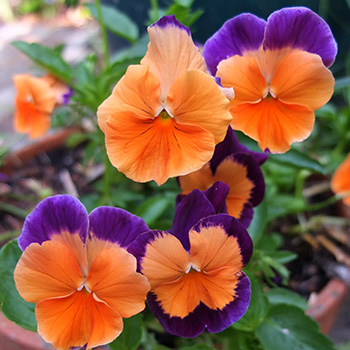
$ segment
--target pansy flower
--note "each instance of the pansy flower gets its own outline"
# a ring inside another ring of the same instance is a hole
[[[186,174],[200,168],[212,157],[215,145],[223,140],[228,126],[232,119],[229,110],[229,101],[214,80],[208,73],[206,64],[199,50],[193,43],[189,29],[177,21],[174,16],[165,16],[148,28],[150,39],[147,52],[140,65],[130,65],[125,74],[115,87],[110,97],[102,103],[97,112],[98,123],[105,136],[107,153],[112,164],[121,172],[133,180],[139,182],[155,181],[159,185],[163,184],[168,178]]]
[[[282,153],[288,151],[292,142],[301,141],[309,136],[313,128],[315,119],[314,112],[328,102],[332,95],[334,86],[334,79],[329,69],[334,61],[337,51],[335,40],[327,23],[315,13],[305,7],[292,7],[282,9],[271,14],[267,21],[247,13],[239,15],[227,21],[205,44],[203,54],[212,73],[221,79],[221,84],[225,87],[233,87],[235,91],[235,99],[231,101],[230,111],[233,117],[232,125],[233,129],[242,131],[257,142],[262,150],[274,153]]]
[[[35,312],[38,325],[38,333],[48,342],[52,343],[56,349],[67,349],[84,347],[88,349],[111,342],[123,331],[123,318],[131,317],[144,309],[146,295],[149,290],[149,284],[146,278],[136,271],[136,258],[125,250],[133,239],[148,228],[143,220],[121,209],[108,207],[99,207],[88,215],[84,206],[76,199],[68,195],[59,195],[45,199],[40,203],[26,219],[18,243],[23,252],[14,272],[16,286],[21,296],[28,302],[36,303]]]
[[[182,337],[194,337],[206,330],[213,333],[220,332],[242,317],[249,306],[251,292],[249,279],[241,270],[249,262],[252,252],[252,242],[245,228],[234,218],[226,214],[215,214],[214,208],[202,191],[195,190],[178,204],[172,229],[168,231],[150,231],[139,236],[128,248],[138,259],[138,268],[148,279],[152,287],[147,298],[149,307],[167,332]]]
[[[339,166],[335,171],[331,179],[331,188],[334,193],[345,197],[343,198],[342,199],[343,203],[350,207],[350,153],[347,157]]]
[[[67,103],[72,91],[69,87],[52,76],[48,75],[40,78],[32,76],[28,74],[21,74],[13,77],[17,91],[16,102],[16,111],[14,121],[14,127],[17,132],[24,133],[28,133],[30,138],[37,138],[45,134],[51,125],[51,114],[56,105],[61,105]]]
[[[213,158],[199,170],[184,176],[179,177],[178,181],[182,191],[182,195],[186,195],[194,189],[198,189],[204,191],[210,188],[214,184],[219,181],[223,182],[229,186],[229,191],[226,200],[227,213],[237,218],[245,227],[248,227],[253,217],[253,207],[257,206],[262,201],[265,191],[265,185],[263,175],[258,164],[262,164],[266,160],[267,156],[262,153],[249,151],[246,147],[239,143],[234,131],[229,127],[227,134],[224,140],[216,146]]]

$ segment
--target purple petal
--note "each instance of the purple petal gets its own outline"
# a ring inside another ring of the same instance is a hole
[[[19,246],[23,250],[30,244],[35,242],[40,244],[45,241],[51,239],[52,235],[59,234],[64,231],[74,234],[78,233],[84,243],[86,239],[88,226],[88,215],[86,210],[82,203],[77,199],[69,195],[58,195],[46,198],[35,207],[31,214],[28,215],[24,223],[23,229],[18,241]]]
[[[180,240],[185,249],[189,252],[190,246],[188,233],[191,227],[195,224],[202,218],[211,215],[215,214],[215,209],[211,203],[202,191],[195,189],[181,200],[178,205],[177,205],[172,227],[169,231]]]
[[[253,218],[254,211],[253,208],[252,204],[249,202],[245,203],[245,204],[240,216],[239,221],[245,228],[248,228]]]
[[[244,13],[225,22],[223,26],[210,38],[207,41],[204,46],[203,55],[212,74],[215,75],[219,62],[232,56],[237,55],[242,55],[247,51],[255,51],[262,45],[266,23],[266,21],[248,13]]]
[[[211,169],[214,175],[215,174],[217,167],[221,162],[224,159],[229,155],[233,153],[248,153],[260,166],[267,160],[268,156],[264,153],[251,151],[246,147],[239,142],[237,137],[235,133],[230,126],[229,126],[224,140],[216,145],[215,149],[214,154],[210,162]]]
[[[130,244],[127,249],[129,253],[130,253],[136,257],[137,261],[137,267],[138,271],[141,271],[141,264],[146,252],[147,245],[152,243],[155,240],[160,237],[162,237],[168,232],[165,232],[157,230],[153,230],[144,233],[136,237],[136,239],[132,242]]]
[[[143,219],[124,210],[119,208],[109,207],[98,207],[89,214],[90,226],[89,231],[96,237],[100,239],[112,242],[116,242],[122,247],[127,247],[136,237],[142,233],[150,230]]]
[[[229,192],[229,186],[225,183],[221,181],[218,181],[212,185],[208,190],[204,191],[205,196],[206,196],[213,206],[215,211],[215,213],[227,213],[226,199]]]
[[[191,35],[190,29],[181,23],[176,19],[174,15],[167,15],[169,16],[164,16],[157,21],[158,22],[153,23],[150,27],[157,26],[164,28],[164,27],[171,26],[175,26],[187,32],[190,37]]]
[[[207,326],[208,332],[215,333],[220,332],[227,328],[242,317],[246,311],[249,305],[251,293],[250,286],[250,282],[247,276],[242,272],[239,278],[240,280],[236,287],[236,297],[234,300],[221,310],[213,310],[209,308],[202,303],[191,313],[186,317],[182,318],[178,317],[171,317],[165,313],[159,303],[157,302],[156,297],[152,292],[149,293],[147,299],[149,308],[158,319],[166,331],[171,334],[183,337],[195,337],[202,333]]]
[[[74,92],[72,88],[70,86],[69,89],[66,93],[62,95],[62,100],[61,104],[63,105],[67,105],[69,103],[70,99],[74,94]]]
[[[282,9],[271,14],[268,18],[264,42],[264,49],[269,49],[274,50],[289,47],[302,50],[319,55],[322,59],[326,67],[332,66],[337,52],[337,45],[333,36],[330,28],[326,22],[319,16],[308,8],[302,7],[291,7]]]
[[[227,214],[216,214],[202,219],[196,224],[191,228],[199,233],[203,229],[201,228],[215,227],[219,226],[225,230],[228,236],[232,236],[236,238],[240,249],[240,253],[242,257],[243,266],[247,265],[251,257],[253,250],[253,244],[251,238],[246,230],[240,222],[235,218]]]

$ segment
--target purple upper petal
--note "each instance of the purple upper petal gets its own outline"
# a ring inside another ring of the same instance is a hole
[[[319,16],[308,8],[302,7],[291,7],[282,9],[275,12],[270,15],[267,22],[264,44],[264,49],[269,49],[273,50],[288,47],[302,50],[319,55],[322,59],[326,67],[332,66],[337,52],[337,45],[333,36],[330,28],[326,22]]]
[[[86,210],[82,203],[77,199],[69,195],[58,195],[46,198],[35,207],[31,214],[28,215],[24,223],[23,229],[18,241],[19,246],[23,250],[30,244],[35,242],[40,244],[45,241],[51,239],[52,235],[60,233],[64,231],[74,234],[78,233],[83,242],[85,242],[88,228],[88,215]]]
[[[167,15],[169,16],[164,16],[157,21],[158,22],[153,23],[150,27],[156,26],[163,27],[163,28],[169,26],[175,26],[187,32],[190,37],[191,35],[190,29],[181,23],[176,19],[174,15]]]
[[[253,251],[253,245],[252,240],[248,233],[241,223],[235,218],[227,214],[217,214],[202,219],[191,228],[199,233],[202,228],[215,227],[219,226],[225,230],[228,236],[232,236],[236,238],[238,242],[240,249],[240,253],[242,258],[243,266],[246,266],[250,259]]]
[[[246,311],[249,305],[251,293],[250,286],[250,282],[247,276],[242,272],[239,277],[239,281],[235,289],[236,295],[235,299],[221,310],[214,310],[201,303],[188,316],[183,318],[177,317],[172,317],[164,312],[159,302],[157,302],[156,297],[152,292],[149,293],[147,299],[149,308],[158,319],[166,331],[174,335],[185,337],[195,337],[202,333],[206,327],[209,332],[216,333],[222,331],[241,318]]]
[[[215,209],[211,203],[202,191],[196,189],[184,197],[177,205],[172,228],[168,231],[170,232],[179,239],[186,250],[189,251],[190,247],[188,233],[191,227],[195,224],[202,218],[211,215],[215,214]]]
[[[119,208],[109,207],[99,207],[92,211],[90,215],[89,214],[90,226],[89,231],[93,233],[94,236],[102,240],[106,240],[112,242],[118,242],[119,245],[125,248],[139,235],[142,233],[150,230],[143,219],[124,210]]]
[[[221,162],[224,159],[229,155],[235,153],[248,153],[260,166],[267,160],[268,156],[264,153],[251,151],[246,147],[239,142],[237,137],[235,133],[230,126],[229,126],[224,140],[216,145],[215,149],[214,154],[210,162],[211,169],[214,175],[215,174],[217,167]]]
[[[219,213],[227,213],[226,199],[229,192],[229,186],[225,183],[221,181],[216,181],[208,190],[204,191],[205,196],[206,196],[213,206],[216,214]]]
[[[204,46],[203,55],[212,74],[215,75],[216,73],[218,63],[223,60],[235,55],[242,55],[247,51],[257,50],[262,45],[266,23],[266,21],[248,13],[244,13],[225,22],[223,26],[210,38],[207,41]]]

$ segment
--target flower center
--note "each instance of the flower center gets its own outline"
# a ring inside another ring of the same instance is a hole
[[[192,271],[194,270],[198,272],[201,272],[200,268],[199,268],[191,263],[190,263],[187,268],[185,272],[187,274]]]
[[[277,98],[277,96],[272,92],[270,87],[268,87],[268,89],[265,93],[263,97],[264,99],[267,98],[265,99]]]
[[[76,291],[83,291],[87,293],[92,293],[92,292],[88,287],[84,281],[84,283],[76,289],[78,290]]]

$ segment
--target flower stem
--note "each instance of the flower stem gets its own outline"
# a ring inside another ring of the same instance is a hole
[[[105,169],[103,181],[103,205],[110,205],[112,204],[110,192],[111,190],[111,173],[112,167],[107,154],[107,150],[105,150]]]
[[[105,24],[103,17],[102,9],[100,0],[95,0],[95,4],[97,12],[98,20],[100,27],[103,45],[103,54],[104,56],[105,68],[108,68],[109,64],[109,51],[107,38],[107,34]]]

